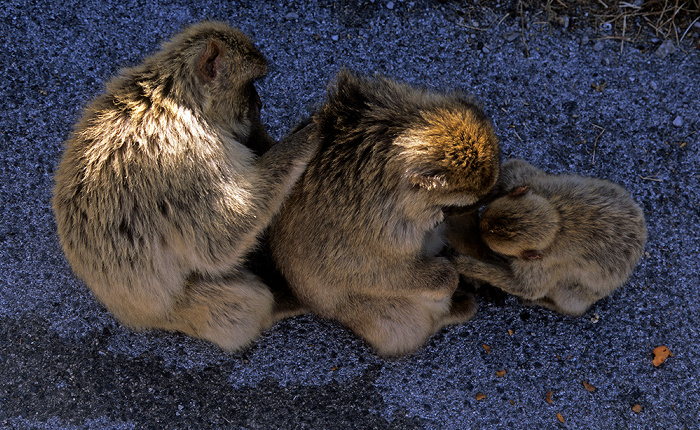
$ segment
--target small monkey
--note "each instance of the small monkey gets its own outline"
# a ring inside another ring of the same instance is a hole
[[[137,329],[154,328],[178,331],[213,342],[229,352],[242,348],[276,320],[295,312],[287,310],[278,312],[270,289],[243,266],[246,258],[296,182],[316,148],[306,136],[309,130],[301,130],[293,137],[275,145],[260,121],[261,103],[253,82],[266,74],[267,62],[244,34],[219,22],[204,22],[184,30],[136,67],[125,69],[107,84],[105,93],[88,105],[66,144],[65,152],[56,174],[53,203],[60,242],[75,273],[84,280],[99,301],[123,323]]]
[[[445,243],[442,221],[444,207],[470,205],[486,194],[496,181],[498,172],[498,142],[491,124],[479,107],[462,96],[436,94],[381,77],[374,79],[360,77],[342,70],[329,91],[328,100],[312,118],[316,128],[308,137],[321,145],[270,228],[270,242],[273,258],[300,302],[318,315],[341,322],[370,343],[383,356],[396,356],[416,350],[442,326],[469,320],[476,312],[476,304],[469,295],[457,293],[458,273],[448,259],[438,255]]]
[[[504,193],[485,207],[479,225],[481,239],[492,251],[507,258],[507,262],[489,261],[466,255],[456,257],[455,262],[460,273],[467,277],[488,283],[523,299],[529,304],[541,305],[564,314],[581,315],[596,301],[609,295],[626,281],[642,255],[646,239],[646,230],[643,212],[623,187],[604,180],[573,175],[549,175],[522,160],[504,162],[494,193]]]

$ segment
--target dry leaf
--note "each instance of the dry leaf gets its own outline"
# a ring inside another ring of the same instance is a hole
[[[668,356],[673,357],[673,355],[670,351],[668,347],[664,346],[657,346],[653,351],[654,355],[653,364],[657,367],[664,363]]]
[[[495,373],[498,377],[502,377],[505,376],[506,372],[506,371],[504,368],[503,370],[497,371]]]
[[[491,353],[491,349],[489,345],[485,344],[482,345],[485,350],[489,355]]]
[[[584,379],[583,384],[584,388],[588,391],[590,392],[594,392],[596,389],[596,387],[590,384],[586,381]]]
[[[484,393],[478,392],[475,397],[477,401],[478,400],[482,400],[486,398],[487,397]]]
[[[636,413],[640,413],[642,410],[642,409],[641,405],[637,404],[636,404],[632,407],[632,411]]]
[[[565,421],[564,418],[561,413],[557,413],[557,419],[562,423],[566,422]]]
[[[510,330],[509,328],[508,333],[511,337],[514,333],[515,332],[511,329]]]
[[[551,390],[547,392],[546,395],[545,401],[549,404],[551,404],[553,403],[552,398],[553,390],[552,392]]]
[[[607,82],[605,81],[601,81],[603,82],[591,84],[591,87],[597,92],[603,92],[607,84]]]

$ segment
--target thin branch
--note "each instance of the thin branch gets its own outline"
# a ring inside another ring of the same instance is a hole
[[[683,34],[680,40],[682,42],[684,38],[688,32],[694,25],[699,19],[700,21],[700,14],[688,27]]]
[[[594,141],[592,153],[591,165],[595,165],[595,160],[597,144],[599,139],[606,130],[606,129],[602,127],[595,124],[591,124],[597,128],[602,129],[600,133],[597,136]]]

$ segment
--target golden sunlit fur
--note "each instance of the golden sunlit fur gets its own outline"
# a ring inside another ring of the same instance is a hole
[[[53,202],[61,245],[75,273],[84,280],[97,298],[122,322],[134,328],[157,328],[180,331],[210,341],[229,351],[243,346],[283,315],[275,314],[273,296],[268,287],[242,267],[245,258],[282,203],[315,149],[304,137],[307,131],[299,131],[298,137],[275,145],[260,122],[260,102],[253,82],[265,74],[268,64],[246,36],[222,23],[210,22],[195,25],[180,33],[140,65],[125,70],[107,84],[106,92],[87,107],[68,141],[56,177]]]

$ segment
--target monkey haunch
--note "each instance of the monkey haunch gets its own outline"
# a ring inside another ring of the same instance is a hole
[[[71,265],[102,303],[124,323],[135,328],[157,328],[175,330],[209,340],[228,350],[240,349],[283,314],[275,313],[271,290],[242,266],[245,256],[281,205],[315,148],[304,137],[304,129],[293,139],[274,145],[260,121],[260,102],[253,81],[265,75],[268,64],[246,36],[222,23],[209,22],[195,25],[181,33],[137,67],[127,69],[107,84],[106,93],[89,104],[68,142],[57,173],[53,202],[61,244]]]
[[[482,241],[495,252],[508,257],[508,263],[500,264],[466,255],[457,257],[455,261],[460,272],[465,276],[489,283],[509,293],[518,295],[529,303],[541,305],[566,314],[579,315],[585,312],[593,303],[609,294],[624,283],[641,257],[646,239],[646,229],[643,213],[625,189],[608,181],[574,175],[549,175],[521,160],[513,160],[503,164],[499,180],[493,191],[501,195],[485,207],[479,226]],[[456,248],[469,248],[459,244]]]
[[[318,129],[309,137],[321,145],[271,228],[271,246],[274,259],[300,301],[317,314],[340,321],[369,342],[383,355],[397,355],[416,350],[432,334],[443,325],[469,320],[476,310],[476,305],[468,295],[455,302],[451,298],[458,286],[458,273],[446,258],[435,256],[443,244],[442,231],[443,207],[470,205],[486,194],[495,182],[498,171],[498,144],[490,122],[474,104],[460,96],[435,94],[381,78],[374,80],[357,77],[345,71],[340,73],[326,103],[313,118]]]

